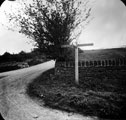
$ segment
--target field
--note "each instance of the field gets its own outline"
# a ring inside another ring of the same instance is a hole
[[[113,59],[117,59],[126,57],[126,48],[115,48],[111,49],[107,49],[93,50],[86,50],[82,53],[79,54],[79,59],[80,61],[85,60],[89,60],[87,61],[92,60],[94,61],[95,60],[100,60]]]
[[[97,74],[95,77],[86,77],[80,78],[80,84],[78,85],[75,84],[74,79],[73,79],[69,77],[65,77],[55,76],[54,72],[54,68],[44,73],[38,78],[31,83],[28,87],[27,92],[31,97],[35,98],[39,98],[40,100],[44,101],[45,105],[45,106],[50,107],[56,109],[64,110],[68,112],[75,112],[81,114],[85,116],[96,116],[100,118],[115,119],[126,119],[126,113],[125,115],[126,107],[126,79],[125,81],[126,75],[126,71],[110,74],[107,76],[101,76],[105,73],[102,73],[98,78]],[[85,51],[85,54],[86,58],[82,56],[83,59],[94,59],[103,59],[107,58],[111,59],[119,57],[121,57],[121,58],[126,56],[126,52],[125,49],[113,49],[106,51],[108,50],[92,51]],[[84,56],[84,53],[80,53],[83,54]]]

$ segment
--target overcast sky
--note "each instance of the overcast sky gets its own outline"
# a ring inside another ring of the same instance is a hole
[[[93,6],[92,11],[92,15],[93,19],[90,23],[84,30],[79,39],[79,43],[94,43],[94,46],[90,47],[86,47],[82,49],[97,49],[106,48],[119,47],[125,45],[126,45],[126,7],[119,1],[121,0],[96,0],[96,1]],[[24,36],[16,32],[13,32],[8,30],[4,27],[0,25],[0,54],[2,54],[7,51],[11,53],[17,53],[21,51],[22,50],[26,51],[30,51],[32,47],[32,45],[27,43],[29,40]],[[0,9],[0,22],[4,24],[6,24],[6,19],[2,11],[5,9],[7,10],[9,8],[9,4],[11,4],[11,3],[6,1],[2,6]]]

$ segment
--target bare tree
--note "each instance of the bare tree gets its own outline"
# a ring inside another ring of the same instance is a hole
[[[43,52],[49,55],[54,59],[56,59],[60,58],[63,54],[62,55],[63,49],[60,47],[64,44],[69,44],[80,35],[83,26],[89,22],[90,20],[91,7],[89,5],[89,0],[84,0],[86,1],[80,0],[33,0],[31,3],[23,2],[22,7],[23,5],[23,10],[18,11],[18,15],[13,14],[9,14],[10,21],[11,20],[15,20],[14,22],[16,21],[20,27],[20,28],[19,32],[24,34],[35,41],[35,46],[37,46],[41,52]]]

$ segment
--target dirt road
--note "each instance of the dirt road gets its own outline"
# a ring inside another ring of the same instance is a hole
[[[32,82],[32,80],[33,80],[40,75],[45,71],[49,69],[54,67],[55,62],[54,61],[50,61],[45,63],[37,65],[36,66],[10,72],[0,73],[0,112],[4,118],[6,120],[95,120],[98,118],[85,117],[77,114],[67,113],[62,111],[54,110],[49,108],[43,107],[45,106],[40,106],[38,102],[31,99],[26,93],[26,88],[28,83]]]

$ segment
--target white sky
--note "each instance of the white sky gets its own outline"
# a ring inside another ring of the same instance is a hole
[[[94,44],[94,46],[92,47],[88,47],[87,49],[92,49],[104,48],[119,47],[123,45],[126,45],[126,8],[120,0],[95,0],[98,2],[94,5],[93,10],[93,15],[94,19],[91,22],[89,26],[85,29],[83,33],[80,37],[80,43],[89,42],[93,42]]]
[[[79,39],[79,43],[94,43],[94,46],[90,47],[86,47],[82,49],[97,49],[106,48],[119,47],[125,45],[126,45],[126,7],[119,1],[121,0],[96,0],[95,4],[93,5],[92,14],[94,18],[86,28],[81,35]],[[17,53],[21,51],[22,50],[26,51],[30,51],[33,47],[32,45],[27,43],[30,40],[23,35],[22,35],[17,32],[14,32],[9,30],[1,25],[0,26],[0,54],[2,54],[7,51],[8,52],[13,53]],[[3,10],[8,10],[11,3],[13,6],[11,7],[15,7],[17,3],[13,2],[9,2],[7,1],[1,6],[0,11],[0,23],[7,25],[6,18],[3,12]]]

